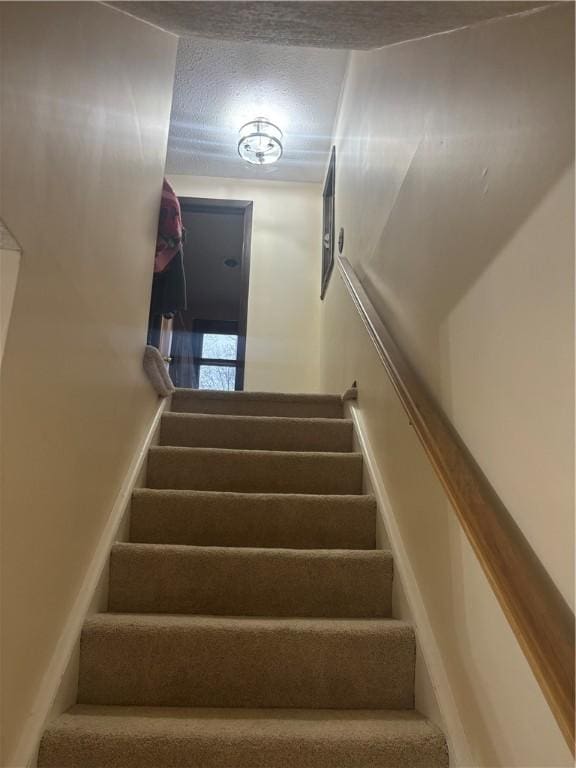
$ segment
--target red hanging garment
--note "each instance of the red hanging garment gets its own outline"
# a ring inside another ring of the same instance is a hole
[[[161,273],[167,268],[174,256],[178,253],[182,246],[183,227],[179,200],[170,184],[164,179],[158,227],[154,269],[154,273]]]

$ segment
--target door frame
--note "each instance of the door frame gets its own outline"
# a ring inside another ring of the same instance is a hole
[[[238,325],[238,362],[235,386],[236,390],[244,390],[246,350],[250,266],[253,207],[253,201],[178,196],[182,213],[205,213],[238,214],[243,216],[243,234],[240,281],[241,285]]]
[[[335,240],[335,193],[336,171],[336,155],[335,146],[333,146],[331,151],[330,158],[323,191],[322,239],[322,263],[321,286],[320,299],[324,299],[328,285],[334,266]]]

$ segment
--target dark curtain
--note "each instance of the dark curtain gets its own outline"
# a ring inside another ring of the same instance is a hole
[[[173,327],[173,332],[171,353],[172,361],[170,365],[170,375],[176,387],[198,389],[198,372],[196,368],[195,359],[201,352],[195,348],[198,344],[198,334],[194,334],[192,326],[188,327],[186,313],[179,312],[174,316]]]

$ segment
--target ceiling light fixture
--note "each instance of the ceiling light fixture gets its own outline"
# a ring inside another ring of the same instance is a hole
[[[238,152],[241,158],[254,165],[265,165],[274,163],[282,157],[283,149],[281,141],[283,134],[279,128],[265,118],[260,117],[243,125],[239,130],[240,138],[238,145]]]

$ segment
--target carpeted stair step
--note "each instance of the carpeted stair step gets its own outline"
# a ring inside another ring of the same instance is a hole
[[[448,768],[448,755],[444,738],[438,728],[416,712],[313,710],[268,710],[132,708],[76,706],[55,721],[48,729],[40,746],[39,768],[211,768]]]
[[[300,549],[374,549],[376,545],[376,501],[372,495],[243,494],[225,492],[140,489],[134,492],[131,504],[131,521],[130,540],[136,542],[186,544],[202,546],[295,548]]]
[[[110,567],[109,610],[117,612],[259,616],[344,617],[386,617],[391,615],[392,561],[390,553],[382,551],[263,549],[241,548],[211,548],[176,545],[122,543],[113,546]]]
[[[329,708],[339,709],[412,708],[415,655],[414,635],[411,626],[391,619],[289,619],[100,614],[86,620],[81,640],[78,702],[90,704],[154,706]]]
[[[269,416],[299,418],[343,418],[343,407],[341,397],[337,395],[320,395],[250,392],[220,392],[186,389],[177,389],[172,397],[171,408],[173,412],[222,414],[251,416]]]
[[[294,452],[172,447],[152,447],[148,455],[147,483],[149,487],[160,488],[249,492],[339,494],[362,494],[362,454],[355,453]]]
[[[350,420],[338,419],[298,418],[171,413],[167,413],[162,418],[160,436],[160,445],[177,446],[292,451],[318,451],[343,452],[352,451],[353,425]]]

